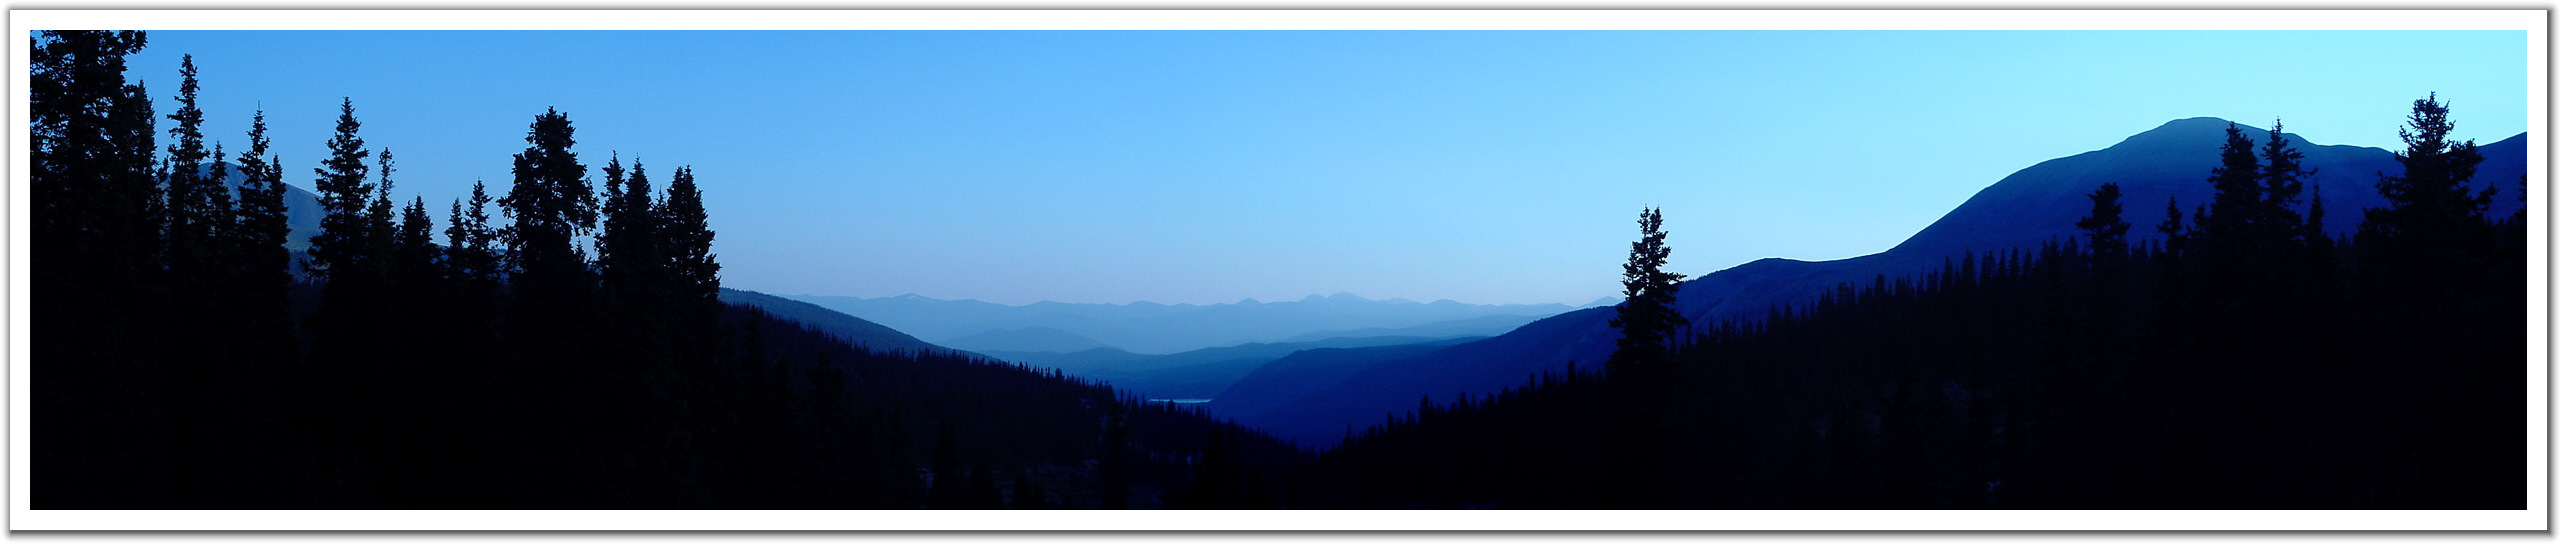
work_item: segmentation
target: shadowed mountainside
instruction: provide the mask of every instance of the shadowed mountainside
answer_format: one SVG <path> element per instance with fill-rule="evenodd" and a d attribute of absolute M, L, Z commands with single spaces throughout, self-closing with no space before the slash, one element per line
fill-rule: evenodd
<path fill-rule="evenodd" d="M 781 319 L 806 325 L 854 346 L 874 351 L 949 354 L 959 352 L 949 348 L 922 341 L 894 329 L 811 304 L 753 291 L 724 288 L 719 293 L 722 302 L 756 308 Z"/>

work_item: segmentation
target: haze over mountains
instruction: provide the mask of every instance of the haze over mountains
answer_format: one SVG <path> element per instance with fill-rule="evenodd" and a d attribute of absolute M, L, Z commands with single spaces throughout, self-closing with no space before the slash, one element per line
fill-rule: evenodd
<path fill-rule="evenodd" d="M 1364 427 L 1411 408 L 1419 398 L 1449 399 L 1462 392 L 1481 394 L 1519 385 L 1534 373 L 1602 362 L 1617 336 L 1610 307 L 1547 305 L 1475 305 L 1446 301 L 1371 300 L 1346 293 L 1271 304 L 1252 300 L 1210 305 L 1036 303 L 1017 307 L 972 300 L 950 301 L 914 296 L 871 298 L 766 294 L 724 289 L 723 300 L 755 306 L 872 349 L 968 352 L 1085 375 L 1154 398 L 1215 398 L 1206 408 L 1306 446 L 1330 445 L 1348 427 Z M 2006 176 L 1895 247 L 1881 253 L 1820 263 L 1771 257 L 1694 278 L 1682 285 L 1677 308 L 1693 322 L 1762 315 L 1775 305 L 1804 303 L 1836 285 L 1921 274 L 1967 255 L 2022 248 L 2080 235 L 2072 223 L 2088 212 L 2087 194 L 2103 183 L 2119 184 L 2133 242 L 2157 242 L 2164 207 L 2173 197 L 2188 210 L 2212 200 L 2207 182 L 2227 121 L 2209 117 L 2175 120 L 2109 147 L 2040 163 Z M 2384 204 L 2373 185 L 2378 173 L 2399 171 L 2391 151 L 2369 147 L 2325 146 L 2291 133 L 2328 210 L 2325 227 L 2335 235 L 2351 233 L 2367 208 Z M 2484 161 L 2472 181 L 2500 188 L 2489 214 L 2503 216 L 2523 205 L 2516 197 L 2526 165 L 2527 137 L 2522 133 L 2480 146 Z M 294 186 L 286 199 L 294 232 L 316 231 L 317 204 L 311 193 Z M 1696 247 L 1733 234 L 1683 230 L 1673 248 Z M 2264 128 L 2242 126 L 2254 138 L 2265 138 Z"/>
<path fill-rule="evenodd" d="M 937 344 L 968 350 L 1069 353 L 1105 346 L 1140 354 L 1165 354 L 1259 342 L 1307 341 L 1359 336 L 1424 336 L 1441 338 L 1500 334 L 1529 321 L 1575 309 L 1563 304 L 1475 305 L 1446 300 L 1424 303 L 1401 299 L 1373 300 L 1342 292 L 1329 296 L 1312 295 L 1296 301 L 1266 303 L 1250 299 L 1234 303 L 1208 305 L 1151 303 L 1109 304 L 1043 302 L 1013 306 L 970 300 L 948 301 L 912 295 L 877 298 L 805 295 L 783 295 L 885 325 Z"/>
<path fill-rule="evenodd" d="M 1268 364 L 1309 351 L 1339 350 L 1371 347 L 1444 346 L 1484 339 L 1486 335 L 1449 337 L 1401 336 L 1328 337 L 1320 340 L 1268 343 L 1251 343 L 1162 355 L 1136 354 L 1113 348 L 1099 348 L 1069 353 L 980 351 L 982 355 L 1039 367 L 1056 368 L 1069 373 L 1103 381 L 1154 399 L 1211 399 L 1220 395 L 1250 373 L 1261 372 Z"/>
<path fill-rule="evenodd" d="M 2176 120 L 2107 148 L 2052 160 L 2023 169 L 1982 190 L 1959 207 L 1894 248 L 1872 255 L 1818 263 L 1771 257 L 1698 277 L 1681 285 L 1677 308 L 1694 323 L 1763 315 L 1775 305 L 1803 304 L 1841 283 L 1918 275 L 1966 255 L 2026 248 L 2080 234 L 2073 223 L 2090 211 L 2087 194 L 2106 182 L 2123 188 L 2124 220 L 2135 226 L 2131 237 L 2137 244 L 2162 239 L 2151 227 L 2159 223 L 2171 197 L 2190 210 L 2211 200 L 2212 190 L 2206 179 L 2218 156 L 2227 121 L 2209 118 Z M 1614 310 L 1594 308 L 1557 315 L 1495 337 L 1394 360 L 1374 362 L 1324 388 L 1293 394 L 1269 394 L 1306 386 L 1311 380 L 1267 381 L 1250 375 L 1208 406 L 1215 412 L 1308 446 L 1331 444 L 1348 427 L 1366 427 L 1413 408 L 1419 398 L 1449 399 L 1461 392 L 1482 394 L 1520 385 L 1533 373 L 1564 368 L 1570 361 L 1595 366 L 1606 358 L 1618 335 L 1607 324 Z M 2318 169 L 2306 185 L 2319 185 L 2328 214 L 2325 227 L 2336 235 L 2352 231 L 2366 209 L 2384 202 L 2373 186 L 2378 172 L 2399 172 L 2391 150 L 2352 146 L 2323 146 L 2289 133 L 2308 167 Z M 2489 214 L 2502 217 L 2523 205 L 2516 197 L 2526 165 L 2526 135 L 2520 134 L 2480 146 L 2485 160 L 2472 180 L 2475 189 L 2489 183 L 2501 190 Z M 1685 232 L 1668 242 L 1677 250 L 1749 233 Z M 2244 126 L 2245 133 L 2264 140 L 2265 129 Z"/>

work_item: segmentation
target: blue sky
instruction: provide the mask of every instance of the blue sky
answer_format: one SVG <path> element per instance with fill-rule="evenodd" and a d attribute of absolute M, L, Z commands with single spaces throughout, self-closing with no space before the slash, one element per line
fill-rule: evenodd
<path fill-rule="evenodd" d="M 2003 176 L 2037 162 L 2104 147 L 2173 119 L 2212 115 L 2263 127 L 2271 119 L 2318 143 L 2390 147 L 2410 101 L 2432 91 L 2452 104 L 2458 137 L 2495 141 L 2527 129 L 2526 34 L 2518 31 L 1254 31 L 890 31 L 734 32 L 154 31 L 131 70 L 172 110 L 179 54 L 197 55 L 209 135 L 238 150 L 253 108 L 264 106 L 290 181 L 307 187 L 342 96 L 354 99 L 368 145 L 397 152 L 396 194 L 424 196 L 438 214 L 477 178 L 502 192 L 531 117 L 555 106 L 573 119 L 585 162 L 600 168 L 611 153 L 648 164 L 660 186 L 676 165 L 694 166 L 706 195 L 727 286 L 777 293 L 1086 302 L 1283 300 L 1324 293 L 1483 303 L 1582 303 L 1613 294 L 1640 206 L 1663 207 L 1676 271 L 1697 275 L 1768 256 L 1826 261 L 1885 250 Z"/>

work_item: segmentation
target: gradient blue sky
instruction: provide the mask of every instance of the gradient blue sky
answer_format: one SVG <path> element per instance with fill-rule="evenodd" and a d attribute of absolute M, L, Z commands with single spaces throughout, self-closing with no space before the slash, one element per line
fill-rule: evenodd
<path fill-rule="evenodd" d="M 1613 294 L 1640 206 L 1663 207 L 1676 271 L 1697 275 L 1764 257 L 1830 260 L 1885 250 L 2006 174 L 2044 160 L 2101 148 L 2173 119 L 2211 115 L 2260 126 L 2276 118 L 2311 141 L 2391 148 L 2409 101 L 2433 91 L 2453 105 L 2458 137 L 2494 141 L 2527 129 L 2527 35 L 2517 31 L 1139 31 L 487 32 L 155 31 L 132 67 L 171 111 L 179 54 L 196 54 L 209 134 L 238 150 L 253 109 L 263 104 L 290 180 L 307 188 L 342 97 L 353 97 L 367 143 L 397 152 L 396 194 L 425 196 L 438 215 L 477 178 L 502 191 L 532 115 L 556 106 L 574 120 L 583 159 L 600 168 L 611 153 L 648 163 L 661 187 L 674 166 L 693 165 L 704 188 L 727 286 L 784 294 L 973 298 L 1001 303 L 1283 300 L 1346 291 L 1374 298 L 1579 304 Z"/>

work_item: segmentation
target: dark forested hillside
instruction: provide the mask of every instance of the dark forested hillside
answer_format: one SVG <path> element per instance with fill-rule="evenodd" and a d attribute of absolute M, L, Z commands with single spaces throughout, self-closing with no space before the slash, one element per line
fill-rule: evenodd
<path fill-rule="evenodd" d="M 1241 425 L 1088 378 L 939 348 L 873 322 L 723 286 L 715 230 L 693 167 L 651 168 L 587 141 L 564 111 L 533 112 L 524 132 L 478 136 L 523 144 L 504 179 L 441 207 L 403 191 L 394 150 L 369 145 L 355 98 L 341 99 L 323 158 L 287 167 L 278 160 L 263 112 L 204 111 L 195 58 L 179 59 L 171 85 L 146 89 L 124 63 L 149 40 L 138 31 L 37 31 L 30 47 L 28 490 L 32 509 L 1798 508 L 1825 509 L 2524 509 L 2527 371 L 2517 317 L 2529 284 L 2522 137 L 2484 145 L 2453 138 L 2448 108 L 2432 96 L 2412 102 L 2400 152 L 2313 146 L 2282 131 L 2187 119 L 2105 150 L 2023 171 L 2067 185 L 1995 185 L 1961 212 L 1878 261 L 1764 261 L 1690 281 L 1665 268 L 1674 242 L 1660 209 L 1645 209 L 1623 275 L 1624 305 L 1558 314 L 1484 341 L 1311 349 L 1259 344 L 1132 360 L 1190 387 L 1237 378 L 1213 405 L 1245 418 Z M 1214 340 L 1287 335 L 1240 325 L 1243 315 L 1277 311 L 1305 330 L 1327 330 L 1382 303 L 1409 313 L 1384 327 L 1421 327 L 1504 311 L 1340 296 L 1277 304 L 1111 308 L 1140 313 L 1109 330 L 1172 345 L 1167 330 Z M 240 146 L 202 130 L 208 115 L 252 120 Z M 2117 183 L 2106 166 L 2128 160 L 2147 184 Z M 1409 407 L 1375 427 L 1340 426 Z M 1241 359 L 1278 358 L 1243 378 Z"/>
<path fill-rule="evenodd" d="M 783 320 L 795 322 L 826 332 L 841 340 L 872 351 L 934 353 L 953 352 L 950 348 L 928 343 L 891 328 L 803 302 L 752 291 L 723 288 L 720 295 L 721 300 L 726 303 L 756 308 Z"/>
<path fill-rule="evenodd" d="M 2166 236 L 2154 229 L 2172 199 L 2190 208 L 2214 199 L 2214 187 L 2198 180 L 2217 165 L 2228 121 L 2209 118 L 2175 120 L 2106 148 L 2042 162 L 2004 177 L 1892 249 L 1878 254 L 1821 262 L 1768 257 L 1682 282 L 1676 306 L 1682 315 L 1701 324 L 1736 318 L 1761 318 L 1771 306 L 1808 304 L 1839 284 L 1925 275 L 1944 263 L 2079 235 L 2075 223 L 2089 209 L 2086 195 L 2109 183 L 2121 187 L 2129 243 L 2161 243 Z M 1343 380 L 1339 386 L 1304 393 L 1284 419 L 1238 418 L 1288 437 L 1337 436 L 1345 425 L 1369 426 L 1393 412 L 1411 409 L 1412 399 L 1424 396 L 1447 400 L 1462 392 L 1481 396 L 1519 383 L 1533 372 L 1561 372 L 1570 361 L 1590 366 L 1609 356 L 1619 335 L 1605 324 L 1612 309 L 1570 311 L 1469 346 L 1380 366 L 1367 376 Z M 2331 211 L 2321 223 L 2330 237 L 2350 236 L 2363 219 L 2360 210 L 2388 202 L 2375 185 L 2376 172 L 2399 172 L 2400 166 L 2388 149 L 2318 144 L 2286 132 L 2288 147 L 2303 153 L 2301 189 L 2292 205 L 2304 209 L 2317 197 Z M 2478 146 L 2477 185 L 2498 187 L 2502 197 L 2488 203 L 2487 216 L 2505 217 L 2524 207 L 2514 198 L 2527 166 L 2526 137 L 2520 134 Z M 2264 130 L 2240 125 L 2240 129 L 2260 135 Z M 1708 233 L 1715 236 L 1743 236 L 1751 233 Z"/>
<path fill-rule="evenodd" d="M 1760 316 L 1697 324 L 1700 332 L 1672 344 L 1661 371 L 1551 372 L 1489 397 L 1420 400 L 1415 412 L 1346 439 L 1308 472 L 1320 507 L 1685 508 L 2517 509 L 2526 507 L 2525 433 L 2525 330 L 2515 321 L 2526 293 L 2524 214 L 2492 212 L 2494 199 L 2519 199 L 2520 179 L 2479 179 L 2480 148 L 2447 138 L 2446 109 L 2431 97 L 2414 104 L 2397 175 L 2375 180 L 2386 202 L 2366 211 L 2329 209 L 2310 198 L 2299 153 L 2278 133 L 2229 129 L 2214 166 L 2194 173 L 2215 197 L 2167 212 L 2156 225 L 2128 225 L 2124 191 L 2111 183 L 2087 194 L 2082 235 L 2033 248 L 1953 258 L 1930 273 L 1843 284 L 1810 305 L 1777 307 Z M 2355 235 L 2335 237 L 2317 224 L 2336 213 L 2359 214 Z M 2153 229 L 2159 242 L 2128 242 L 2130 229 Z"/>
<path fill-rule="evenodd" d="M 725 314 L 726 321 L 742 325 L 739 339 L 767 369 L 756 373 L 771 397 L 793 400 L 734 413 L 741 433 L 730 439 L 765 454 L 803 457 L 736 460 L 729 467 L 766 467 L 745 477 L 750 488 L 774 488 L 740 495 L 736 508 L 1102 508 L 1112 499 L 1131 507 L 1181 507 L 1204 455 L 1223 447 L 1222 460 L 1271 479 L 1286 474 L 1299 454 L 1279 442 L 1211 419 L 1199 411 L 1150 402 L 1080 378 L 952 353 L 877 353 L 853 347 L 818 328 L 777 318 L 757 308 L 734 304 Z M 829 491 L 853 486 L 822 485 L 856 459 L 877 459 L 887 471 L 905 471 L 918 481 L 895 480 L 895 494 L 889 502 L 829 502 Z M 860 413 L 869 426 L 826 422 Z M 1281 506 L 1281 488 L 1271 487 L 1267 507 Z M 879 447 L 875 458 L 843 447 Z M 1001 489 L 970 478 L 995 478 Z"/>
<path fill-rule="evenodd" d="M 581 153 L 570 117 L 554 109 L 533 116 L 505 187 L 480 186 L 446 207 L 441 228 L 421 197 L 399 198 L 393 150 L 367 146 L 353 98 L 341 101 L 327 156 L 310 170 L 318 219 L 300 246 L 291 198 L 259 112 L 237 157 L 202 129 L 194 59 L 182 60 L 171 114 L 157 115 L 150 91 L 125 80 L 124 58 L 147 45 L 144 32 L 46 31 L 36 35 L 31 90 L 33 149 L 32 509 L 1118 508 L 1280 506 L 1296 452 L 1270 438 L 1075 378 L 900 343 L 905 335 L 846 322 L 795 323 L 758 306 L 724 304 L 710 221 L 693 168 L 674 167 L 657 187 L 646 165 Z M 789 312 L 798 303 L 741 297 Z"/>

